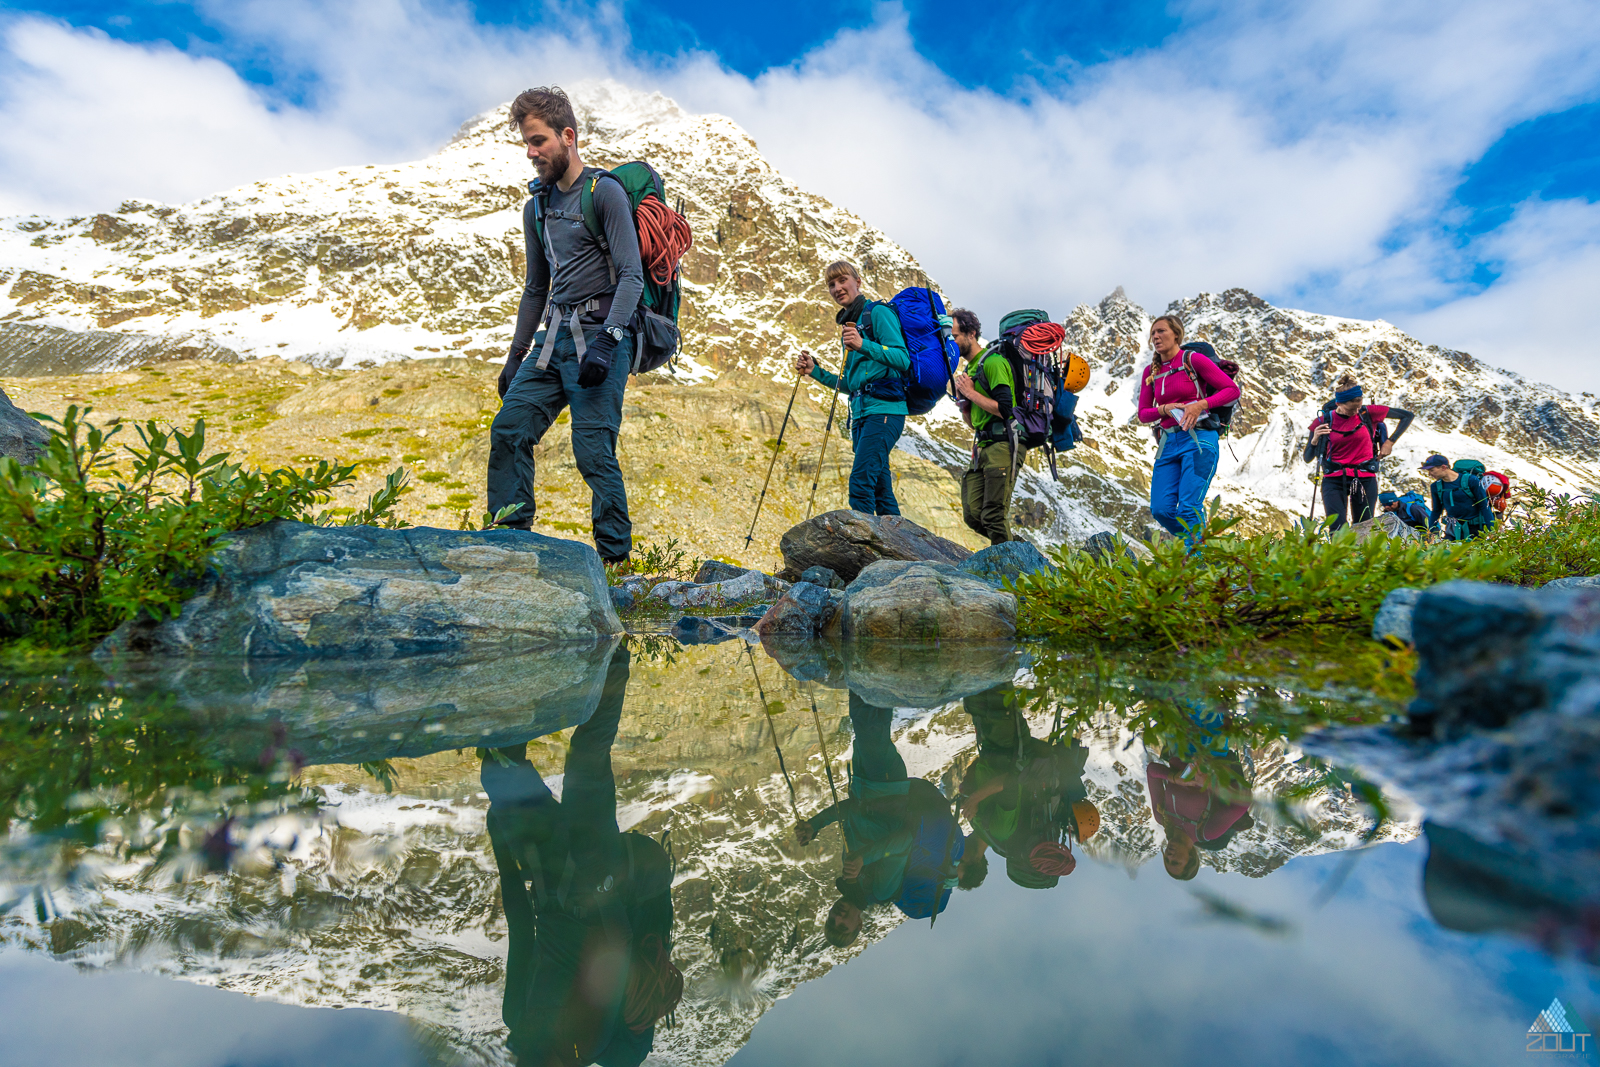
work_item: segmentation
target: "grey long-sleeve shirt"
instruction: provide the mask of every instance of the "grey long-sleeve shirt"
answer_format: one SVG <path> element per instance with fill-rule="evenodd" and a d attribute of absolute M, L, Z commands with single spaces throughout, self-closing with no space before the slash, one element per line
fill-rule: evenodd
<path fill-rule="evenodd" d="M 597 181 L 592 198 L 618 274 L 613 284 L 605 253 L 599 241 L 590 235 L 581 218 L 581 188 L 594 174 L 589 168 L 565 193 L 557 186 L 551 190 L 545 218 L 548 251 L 540 245 L 533 221 L 533 198 L 524 206 L 524 229 L 527 270 L 511 351 L 518 358 L 528 350 L 549 302 L 568 307 L 605 294 L 615 293 L 604 326 L 625 328 L 633 316 L 643 291 L 644 281 L 637 234 L 627 194 L 617 181 L 607 178 Z"/>

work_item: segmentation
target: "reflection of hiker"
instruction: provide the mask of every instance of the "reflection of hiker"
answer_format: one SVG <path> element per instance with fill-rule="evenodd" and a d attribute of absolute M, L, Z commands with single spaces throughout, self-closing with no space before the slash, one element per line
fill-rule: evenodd
<path fill-rule="evenodd" d="M 1152 474 L 1150 504 L 1153 517 L 1166 531 L 1183 538 L 1192 549 L 1203 534 L 1206 496 L 1218 461 L 1218 428 L 1210 410 L 1239 400 L 1239 387 L 1213 360 L 1199 352 L 1182 350 L 1184 327 L 1177 315 L 1162 315 L 1152 323 L 1150 338 L 1154 354 L 1141 386 L 1138 408 L 1141 423 L 1159 422 L 1159 444 Z"/>
<path fill-rule="evenodd" d="M 575 465 L 592 492 L 592 525 L 596 550 L 607 563 L 626 561 L 632 549 L 625 485 L 615 451 L 635 337 L 629 328 L 645 285 L 631 200 L 618 180 L 595 168 L 584 168 L 577 145 L 577 121 L 566 95 L 556 88 L 526 90 L 511 105 L 511 119 L 536 169 L 540 186 L 524 207 L 527 275 L 510 352 L 499 382 L 503 405 L 491 424 L 486 498 L 491 514 L 517 502 L 523 505 L 504 524 L 527 530 L 535 518 L 535 464 L 532 449 L 569 404 Z M 548 311 L 544 343 L 534 360 L 525 359 Z M 584 220 L 586 206 L 597 215 L 604 242 L 591 234 Z"/>
<path fill-rule="evenodd" d="M 1165 762 L 1151 761 L 1146 770 L 1152 810 L 1165 832 L 1167 840 L 1162 853 L 1165 870 L 1175 879 L 1188 880 L 1196 876 L 1200 861 L 1199 850 L 1215 851 L 1225 847 L 1235 834 L 1254 825 L 1247 798 L 1218 782 L 1220 768 L 1228 767 L 1243 777 L 1238 758 L 1230 754 L 1207 761 L 1210 771 L 1203 771 L 1197 764 L 1170 754 Z"/>
<path fill-rule="evenodd" d="M 962 515 L 967 526 L 996 544 L 1010 540 L 1009 509 L 1017 471 L 1026 457 L 1026 449 L 1019 444 L 1013 447 L 1014 434 L 1009 430 L 1015 398 L 1015 377 L 1012 365 L 1003 350 L 985 350 L 980 341 L 981 325 L 975 314 L 963 308 L 952 312 L 953 334 L 970 374 L 958 372 L 953 378 L 964 418 L 974 428 L 973 460 L 961 479 Z"/>
<path fill-rule="evenodd" d="M 1390 455 L 1394 444 L 1413 420 L 1413 413 L 1400 408 L 1362 404 L 1363 390 L 1354 377 L 1346 373 L 1339 379 L 1333 400 L 1311 424 L 1303 460 L 1320 459 L 1322 472 L 1321 491 L 1326 514 L 1335 519 L 1332 530 L 1345 526 L 1347 511 L 1352 524 L 1373 519 L 1377 478 L 1381 459 Z M 1399 422 L 1392 436 L 1386 434 L 1383 422 L 1390 418 Z"/>
<path fill-rule="evenodd" d="M 1408 492 L 1402 496 L 1392 492 L 1384 492 L 1378 495 L 1382 511 L 1394 514 L 1407 525 L 1419 530 L 1428 530 L 1431 519 L 1428 504 L 1421 495 L 1415 492 Z"/>
<path fill-rule="evenodd" d="M 1495 516 L 1483 476 L 1483 465 L 1477 461 L 1459 460 L 1453 467 L 1447 458 L 1439 454 L 1432 454 L 1422 463 L 1421 471 L 1434 481 L 1430 488 L 1431 506 L 1430 525 L 1441 532 L 1447 540 L 1469 540 L 1493 526 Z"/>
<path fill-rule="evenodd" d="M 835 319 L 840 326 L 844 362 L 842 376 L 820 367 L 807 349 L 801 351 L 794 364 L 797 372 L 808 375 L 831 389 L 841 389 L 849 393 L 851 434 L 854 454 L 849 482 L 849 507 L 868 514 L 899 515 L 888 457 L 903 431 L 908 410 L 905 398 L 910 359 L 897 313 L 887 305 L 868 301 L 861 291 L 861 278 L 855 266 L 841 260 L 827 267 L 824 279 L 831 297 L 841 308 Z"/>
<path fill-rule="evenodd" d="M 796 825 L 796 839 L 804 846 L 830 824 L 840 822 L 846 846 L 842 874 L 836 883 L 842 898 L 834 905 L 824 930 L 827 941 L 839 947 L 853 943 L 860 930 L 862 910 L 895 900 L 900 890 L 914 836 L 906 805 L 910 786 L 906 766 L 890 738 L 894 710 L 870 705 L 852 691 L 848 702 L 854 736 L 848 797 Z"/>
<path fill-rule="evenodd" d="M 601 701 L 593 716 L 574 731 L 566 759 L 559 802 L 525 755 L 526 744 L 493 750 L 485 755 L 480 777 L 490 800 L 487 824 L 499 877 L 509 936 L 502 1018 L 510 1030 L 508 1043 L 519 1064 L 640 1064 L 652 1048 L 655 1022 L 674 1008 L 682 993 L 682 978 L 670 960 L 673 909 L 670 893 L 672 862 L 663 847 L 642 834 L 618 832 L 611 754 L 629 677 L 628 652 L 619 647 L 611 660 Z"/>
<path fill-rule="evenodd" d="M 1099 811 L 1088 801 L 1083 776 L 1088 750 L 1073 738 L 1068 745 L 1032 738 L 1011 682 L 964 699 L 964 709 L 972 716 L 978 739 L 978 756 L 961 783 L 962 813 L 974 830 L 957 875 L 963 888 L 974 888 L 985 879 L 988 863 L 985 853 L 991 848 L 1006 861 L 1007 876 L 1024 888 L 1051 888 L 1076 868 L 1070 842 L 1088 840 L 1099 828 Z"/>

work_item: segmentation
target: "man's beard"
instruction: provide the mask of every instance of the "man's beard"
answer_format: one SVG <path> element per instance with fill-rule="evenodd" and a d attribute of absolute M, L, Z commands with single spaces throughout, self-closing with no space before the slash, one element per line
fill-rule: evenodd
<path fill-rule="evenodd" d="M 547 162 L 544 156 L 536 157 L 535 168 L 540 180 L 547 183 L 557 180 L 565 174 L 570 164 L 570 150 L 563 145 L 560 155 L 553 160 Z"/>

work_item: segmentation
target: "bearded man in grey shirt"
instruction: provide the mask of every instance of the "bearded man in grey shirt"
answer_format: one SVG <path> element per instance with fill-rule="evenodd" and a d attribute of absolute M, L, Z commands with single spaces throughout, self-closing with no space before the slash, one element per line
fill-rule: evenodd
<path fill-rule="evenodd" d="M 522 504 L 502 524 L 527 530 L 535 517 L 535 447 L 563 409 L 570 406 L 574 459 L 592 495 L 592 526 L 595 546 L 606 563 L 626 563 L 631 549 L 631 524 L 616 448 L 625 386 L 637 340 L 632 324 L 645 283 L 630 200 L 620 184 L 601 169 L 584 167 L 577 146 L 576 118 L 566 94 L 554 87 L 526 90 L 511 105 L 510 123 L 525 143 L 539 181 L 523 212 L 527 270 L 512 344 L 498 384 L 503 403 L 491 426 L 487 481 L 488 508 L 492 514 L 511 504 Z M 601 232 L 592 234 L 581 209 L 587 197 Z"/>

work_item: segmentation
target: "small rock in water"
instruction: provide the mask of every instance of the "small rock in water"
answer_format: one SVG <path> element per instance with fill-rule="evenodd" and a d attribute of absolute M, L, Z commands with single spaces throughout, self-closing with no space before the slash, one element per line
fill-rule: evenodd
<path fill-rule="evenodd" d="M 819 586 L 826 589 L 843 589 L 845 584 L 834 571 L 824 566 L 817 565 L 808 568 L 801 574 L 800 581 Z"/>
<path fill-rule="evenodd" d="M 675 581 L 667 581 L 656 584 L 649 589 L 648 598 L 656 600 L 666 600 L 680 590 L 694 585 L 694 583 Z"/>
<path fill-rule="evenodd" d="M 1390 640 L 1408 645 L 1413 643 L 1413 619 L 1416 603 L 1422 592 L 1419 588 L 1399 587 L 1390 591 L 1377 611 L 1371 632 L 1373 639 L 1381 642 Z"/>
<path fill-rule="evenodd" d="M 759 635 L 817 636 L 832 618 L 836 609 L 836 602 L 827 589 L 804 581 L 794 584 L 753 627 Z"/>
<path fill-rule="evenodd" d="M 612 603 L 618 612 L 631 610 L 636 601 L 633 592 L 625 586 L 614 586 L 609 590 Z"/>
<path fill-rule="evenodd" d="M 1032 543 L 1024 541 L 1011 541 L 988 547 L 973 554 L 959 565 L 960 570 L 987 583 L 998 590 L 1006 580 L 1014 581 L 1023 574 L 1050 572 L 1056 569 Z"/>
<path fill-rule="evenodd" d="M 687 614 L 675 621 L 672 635 L 685 644 L 701 644 L 716 643 L 731 639 L 734 635 L 716 619 L 708 619 Z"/>
<path fill-rule="evenodd" d="M 700 607 L 716 607 L 740 603 L 762 597 L 767 591 L 764 575 L 756 571 L 745 571 L 735 577 L 724 581 L 706 584 L 686 584 L 667 593 L 664 598 L 670 606 L 681 608 Z M 651 596 L 656 596 L 656 591 L 652 590 Z"/>
<path fill-rule="evenodd" d="M 839 618 L 840 637 L 918 641 L 1009 640 L 1015 637 L 1017 598 L 946 563 L 883 560 L 866 567 L 847 589 Z"/>

